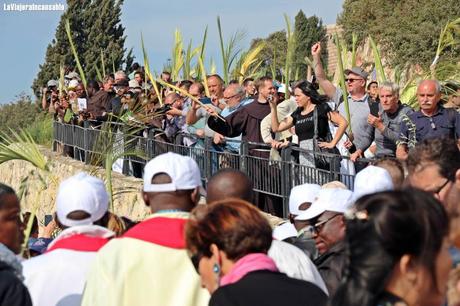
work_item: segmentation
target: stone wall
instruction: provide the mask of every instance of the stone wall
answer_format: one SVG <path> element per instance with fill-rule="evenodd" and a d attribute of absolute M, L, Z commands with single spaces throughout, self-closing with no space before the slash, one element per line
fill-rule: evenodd
<path fill-rule="evenodd" d="M 69 158 L 61 156 L 47 149 L 42 148 L 42 152 L 50 163 L 50 174 L 38 170 L 28 162 L 16 160 L 7 162 L 0 165 L 0 182 L 4 183 L 11 186 L 19 193 L 21 182 L 25 177 L 29 176 L 29 178 L 25 183 L 27 187 L 27 193 L 21 202 L 24 211 L 31 211 L 35 206 L 37 209 L 37 215 L 40 221 L 45 214 L 52 214 L 55 209 L 55 202 L 58 186 L 61 181 L 81 171 L 85 171 L 101 178 L 105 177 L 103 171 Z M 117 173 L 113 173 L 114 205 L 114 212 L 121 216 L 126 216 L 135 220 L 140 220 L 149 214 L 148 208 L 144 205 L 141 195 L 142 180 L 131 177 L 127 177 Z"/>
<path fill-rule="evenodd" d="M 39 170 L 28 162 L 16 160 L 0 164 L 0 182 L 12 186 L 19 194 L 21 183 L 25 177 L 30 177 L 25 183 L 27 187 L 27 193 L 21 201 L 23 211 L 31 211 L 35 208 L 39 220 L 43 220 L 45 214 L 53 214 L 55 210 L 55 201 L 59 184 L 63 180 L 79 172 L 84 171 L 103 179 L 105 176 L 102 169 L 86 165 L 83 163 L 60 155 L 46 148 L 42 148 L 42 153 L 50 163 L 50 174 Z M 142 199 L 141 193 L 143 180 L 122 175 L 118 173 L 112 173 L 112 181 L 114 192 L 114 207 L 113 212 L 120 216 L 125 216 L 133 220 L 143 220 L 149 213 L 149 209 L 145 205 Z M 277 217 L 264 213 L 264 214 L 273 227 L 284 220 Z"/>

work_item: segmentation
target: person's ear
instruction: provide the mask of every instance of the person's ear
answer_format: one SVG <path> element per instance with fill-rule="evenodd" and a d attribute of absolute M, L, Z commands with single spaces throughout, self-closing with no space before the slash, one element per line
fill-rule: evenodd
<path fill-rule="evenodd" d="M 148 198 L 147 192 L 146 194 L 143 190 L 142 193 L 142 197 L 144 202 L 147 207 L 151 206 L 150 205 L 149 196 Z"/>
<path fill-rule="evenodd" d="M 457 169 L 456 173 L 455 174 L 455 179 L 454 184 L 457 189 L 460 190 L 460 169 Z"/>
<path fill-rule="evenodd" d="M 191 200 L 195 205 L 198 204 L 198 203 L 200 199 L 200 187 L 196 187 L 192 192 L 190 195 L 191 199 Z"/>
<path fill-rule="evenodd" d="M 411 285 L 415 284 L 418 278 L 418 274 L 419 270 L 414 262 L 412 255 L 404 254 L 399 261 L 399 268 L 400 272 L 404 279 L 408 281 Z"/>

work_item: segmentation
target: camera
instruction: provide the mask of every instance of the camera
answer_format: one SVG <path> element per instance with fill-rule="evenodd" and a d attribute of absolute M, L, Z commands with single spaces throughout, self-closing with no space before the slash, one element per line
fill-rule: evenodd
<path fill-rule="evenodd" d="M 169 111 L 170 109 L 171 111 L 171 106 L 170 104 L 166 104 L 156 110 L 157 113 L 163 114 Z"/>

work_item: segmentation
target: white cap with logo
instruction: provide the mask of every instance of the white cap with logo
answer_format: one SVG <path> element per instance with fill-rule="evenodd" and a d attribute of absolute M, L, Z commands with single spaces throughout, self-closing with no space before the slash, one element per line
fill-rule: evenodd
<path fill-rule="evenodd" d="M 81 225 L 89 225 L 102 218 L 108 209 L 109 198 L 103 181 L 100 179 L 89 175 L 86 173 L 82 172 L 61 182 L 57 195 L 56 204 L 56 211 L 59 222 L 64 225 L 69 227 Z M 81 220 L 68 219 L 68 215 L 75 211 L 83 211 L 91 215 L 88 218 Z"/>
<path fill-rule="evenodd" d="M 353 203 L 352 198 L 353 193 L 349 190 L 339 189 L 331 188 L 333 189 L 321 189 L 318 193 L 317 199 L 313 203 L 311 207 L 303 212 L 294 219 L 297 220 L 309 220 L 314 218 L 320 215 L 326 211 L 336 212 L 340 213 L 344 213 L 351 207 Z"/>
<path fill-rule="evenodd" d="M 321 187 L 316 184 L 302 184 L 304 185 L 299 185 L 292 188 L 290 193 L 289 202 L 289 212 L 294 215 L 298 215 L 305 211 L 299 209 L 300 205 L 307 202 L 312 203 L 314 202 Z"/>
<path fill-rule="evenodd" d="M 192 158 L 169 152 L 164 154 L 163 154 L 156 157 L 147 163 L 144 170 L 144 186 L 143 188 L 144 192 L 167 192 L 179 190 L 187 190 L 194 189 L 202 186 L 200 171 L 196 162 Z M 165 173 L 171 178 L 171 183 L 159 184 L 152 184 L 152 179 L 156 174 Z"/>

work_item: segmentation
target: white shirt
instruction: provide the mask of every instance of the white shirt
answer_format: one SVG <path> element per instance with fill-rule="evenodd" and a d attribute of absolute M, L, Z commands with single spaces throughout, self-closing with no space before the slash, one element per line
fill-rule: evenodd
<path fill-rule="evenodd" d="M 29 291 L 34 306 L 50 306 L 54 305 L 59 306 L 76 306 L 81 304 L 81 298 L 85 283 L 87 272 L 96 255 L 96 252 L 82 251 L 77 251 L 70 249 L 56 249 L 50 252 L 30 259 L 23 262 L 23 274 L 25 278 L 25 284 Z M 65 230 L 48 246 L 48 249 L 61 240 L 76 234 L 83 234 L 87 236 L 106 238 L 113 236 L 113 232 L 105 228 L 94 225 L 85 225 L 72 227 Z"/>

